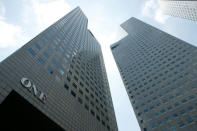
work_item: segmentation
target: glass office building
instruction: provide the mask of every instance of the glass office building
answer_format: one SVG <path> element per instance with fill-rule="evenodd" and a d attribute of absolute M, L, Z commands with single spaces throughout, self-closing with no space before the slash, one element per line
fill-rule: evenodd
<path fill-rule="evenodd" d="M 153 27 L 135 18 L 130 18 L 120 26 L 129 34 L 119 41 L 110 46 L 123 81 L 131 103 L 142 131 L 193 131 L 197 130 L 197 56 L 197 48 L 175 37 Z"/>
<path fill-rule="evenodd" d="M 79 7 L 77 7 L 65 16 L 49 27 L 18 50 L 6 59 L 0 63 L 0 120 L 1 118 L 0 130 L 21 130 L 64 131 L 118 131 L 109 87 L 104 64 L 102 53 L 100 45 L 93 35 L 90 30 L 87 30 L 88 20 Z"/>
<path fill-rule="evenodd" d="M 159 3 L 162 10 L 164 14 L 170 15 L 173 16 L 182 18 L 191 20 L 196 21 L 197 21 L 197 1 L 195 0 L 159 0 Z"/>

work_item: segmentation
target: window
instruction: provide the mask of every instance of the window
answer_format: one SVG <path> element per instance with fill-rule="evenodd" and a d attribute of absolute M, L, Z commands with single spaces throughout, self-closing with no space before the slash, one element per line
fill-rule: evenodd
<path fill-rule="evenodd" d="M 144 113 L 147 113 L 148 111 L 148 109 L 146 109 L 145 108 Z"/>
<path fill-rule="evenodd" d="M 63 63 L 61 64 L 64 69 L 66 69 L 66 65 Z"/>
<path fill-rule="evenodd" d="M 190 88 L 190 90 L 194 90 L 195 88 L 196 87 L 192 86 L 188 88 Z"/>
<path fill-rule="evenodd" d="M 59 61 L 59 57 L 56 55 L 54 55 L 55 60 L 58 61 Z"/>
<path fill-rule="evenodd" d="M 180 128 L 184 127 L 184 125 L 185 125 L 183 121 L 179 122 L 178 124 Z"/>
<path fill-rule="evenodd" d="M 88 96 L 85 96 L 86 100 L 89 101 L 89 100 Z"/>
<path fill-rule="evenodd" d="M 168 102 L 165 98 L 163 101 L 163 103 L 167 103 Z"/>
<path fill-rule="evenodd" d="M 169 98 L 170 100 L 174 99 L 174 96 L 170 96 Z"/>
<path fill-rule="evenodd" d="M 188 101 L 185 99 L 184 99 L 180 102 L 185 103 Z"/>
<path fill-rule="evenodd" d="M 181 115 L 184 115 L 185 114 L 185 110 L 183 108 L 180 112 Z"/>
<path fill-rule="evenodd" d="M 32 48 L 28 48 L 28 52 L 33 56 L 37 55 L 36 54 Z"/>
<path fill-rule="evenodd" d="M 56 47 L 53 43 L 50 44 L 54 50 Z"/>
<path fill-rule="evenodd" d="M 55 78 L 57 82 L 60 82 L 61 80 L 57 75 Z"/>
<path fill-rule="evenodd" d="M 82 99 L 79 97 L 78 96 L 78 101 L 81 105 L 83 103 Z"/>
<path fill-rule="evenodd" d="M 151 126 L 151 128 L 156 128 L 156 124 L 154 122 Z"/>
<path fill-rule="evenodd" d="M 154 116 L 157 117 L 160 115 L 157 113 L 155 113 Z"/>
<path fill-rule="evenodd" d="M 160 111 L 162 114 L 166 112 L 165 109 L 163 109 Z"/>
<path fill-rule="evenodd" d="M 69 89 L 68 85 L 66 84 L 63 86 L 67 89 Z"/>
<path fill-rule="evenodd" d="M 47 49 L 50 54 L 54 53 L 53 52 L 53 51 L 49 46 Z"/>
<path fill-rule="evenodd" d="M 64 71 L 61 69 L 58 70 L 61 75 L 64 75 Z"/>
<path fill-rule="evenodd" d="M 172 121 L 171 120 L 169 117 L 165 117 L 165 121 L 168 122 Z"/>
<path fill-rule="evenodd" d="M 76 97 L 76 93 L 73 91 L 71 91 L 71 95 L 74 97 Z"/>
<path fill-rule="evenodd" d="M 53 60 L 51 63 L 55 68 L 57 66 L 55 62 Z"/>
<path fill-rule="evenodd" d="M 171 126 L 170 129 L 170 131 L 176 131 L 176 126 Z"/>
<path fill-rule="evenodd" d="M 74 83 L 72 84 L 74 88 L 77 88 L 77 85 Z"/>
<path fill-rule="evenodd" d="M 67 79 L 70 83 L 71 80 L 69 76 L 67 76 Z"/>
<path fill-rule="evenodd" d="M 160 120 L 159 119 L 158 125 L 161 126 L 162 125 L 162 121 Z"/>
<path fill-rule="evenodd" d="M 44 46 L 46 45 L 45 41 L 42 39 L 40 39 L 40 43 Z"/>
<path fill-rule="evenodd" d="M 75 75 L 74 78 L 77 82 L 78 80 L 78 79 Z"/>
<path fill-rule="evenodd" d="M 105 127 L 105 123 L 102 119 L 102 123 Z"/>
<path fill-rule="evenodd" d="M 188 109 L 189 111 L 193 111 L 194 110 L 193 106 L 189 106 Z"/>
<path fill-rule="evenodd" d="M 161 104 L 162 103 L 157 103 L 158 108 Z"/>
<path fill-rule="evenodd" d="M 43 56 L 47 59 L 49 58 L 49 55 L 45 52 L 43 52 Z"/>
<path fill-rule="evenodd" d="M 179 106 L 179 103 L 177 102 L 173 105 L 175 105 L 175 107 Z"/>
<path fill-rule="evenodd" d="M 97 114 L 97 117 L 96 117 L 99 122 L 100 120 L 100 118 Z"/>
<path fill-rule="evenodd" d="M 67 58 L 65 56 L 64 59 L 63 59 L 66 64 L 67 62 Z"/>
<path fill-rule="evenodd" d="M 94 117 L 95 116 L 95 112 L 92 110 L 91 109 L 91 113 Z"/>
<path fill-rule="evenodd" d="M 89 108 L 87 104 L 85 104 L 86 111 L 87 110 L 89 110 Z"/>
<path fill-rule="evenodd" d="M 167 107 L 169 111 L 170 110 L 172 109 L 172 106 L 169 106 Z"/>
<path fill-rule="evenodd" d="M 149 116 L 147 120 L 150 121 L 152 120 L 152 116 Z"/>
<path fill-rule="evenodd" d="M 193 123 L 193 119 L 191 117 L 187 117 L 189 118 L 186 118 L 187 123 L 189 124 Z"/>
<path fill-rule="evenodd" d="M 176 113 L 172 115 L 174 116 L 173 117 L 176 119 L 178 116 L 178 114 Z"/>
<path fill-rule="evenodd" d="M 196 96 L 191 95 L 190 97 L 189 95 L 189 100 L 191 100 Z"/>
<path fill-rule="evenodd" d="M 37 59 L 40 64 L 44 66 L 45 62 L 42 58 L 38 57 L 40 58 Z"/>
<path fill-rule="evenodd" d="M 40 50 L 42 48 L 36 43 L 34 44 L 37 49 Z"/>
<path fill-rule="evenodd" d="M 58 50 L 57 53 L 60 57 L 61 56 L 63 52 L 60 50 Z"/>
<path fill-rule="evenodd" d="M 53 72 L 53 71 L 48 65 L 47 70 L 51 75 Z"/>

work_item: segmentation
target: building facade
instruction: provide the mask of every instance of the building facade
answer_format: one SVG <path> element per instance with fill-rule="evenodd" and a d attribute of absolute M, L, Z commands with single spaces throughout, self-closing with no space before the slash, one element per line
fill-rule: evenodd
<path fill-rule="evenodd" d="M 119 41 L 111 45 L 111 49 L 125 86 L 126 90 L 140 126 L 142 131 L 193 131 L 197 130 L 197 100 L 196 102 L 197 96 L 197 48 L 187 43 L 149 25 L 135 18 L 130 18 L 120 26 L 129 34 Z"/>
<path fill-rule="evenodd" d="M 197 1 L 195 0 L 159 0 L 159 3 L 162 10 L 164 14 L 170 15 L 173 16 L 182 18 L 191 20 L 196 21 L 197 21 Z"/>
<path fill-rule="evenodd" d="M 6 59 L 0 63 L 0 111 L 1 121 L 0 130 L 28 130 L 67 131 L 118 131 L 117 126 L 107 78 L 101 49 L 100 45 L 87 27 L 89 21 L 78 6 L 72 11 L 45 30 Z"/>

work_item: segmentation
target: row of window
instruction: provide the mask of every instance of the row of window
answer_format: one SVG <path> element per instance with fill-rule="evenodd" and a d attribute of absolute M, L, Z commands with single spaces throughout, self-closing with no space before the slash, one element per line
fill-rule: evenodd
<path fill-rule="evenodd" d="M 194 118 L 188 117 L 190 116 L 186 117 L 185 121 L 179 121 L 178 120 L 177 125 L 179 128 L 183 128 L 192 124 L 195 124 L 194 120 L 195 119 L 196 121 L 197 119 L 197 115 L 193 117 L 195 118 L 193 119 Z M 161 127 L 161 125 L 162 127 L 164 123 L 162 122 L 169 122 L 172 120 L 168 118 L 170 117 L 166 117 L 165 120 L 166 121 L 161 121 L 160 119 L 157 123 L 153 123 L 151 126 L 152 129 Z M 170 128 L 174 127 L 173 128 L 173 129 L 171 130 L 176 131 L 176 126 L 171 126 Z M 177 114 L 173 114 L 175 115 L 172 117 L 177 117 L 175 118 L 176 120 L 178 116 L 177 115 Z"/>
<path fill-rule="evenodd" d="M 62 46 L 58 46 L 58 44 L 61 40 L 61 37 L 64 35 L 58 35 L 57 38 L 53 38 L 53 41 L 47 43 L 51 43 L 46 47 L 46 45 L 42 45 L 41 47 L 40 43 L 44 43 L 46 44 L 45 40 L 42 39 L 42 42 L 38 42 L 33 44 L 35 46 L 31 48 L 28 48 L 28 52 L 33 56 L 36 56 L 37 54 L 41 54 L 39 55 L 41 56 L 35 57 L 39 63 L 43 66 L 46 66 L 46 70 L 50 73 L 53 74 L 55 69 L 55 71 L 57 70 L 57 73 L 61 75 L 60 76 L 65 74 L 66 64 L 68 58 L 63 60 L 65 62 L 59 62 L 62 58 L 61 59 L 62 54 L 63 56 L 64 48 L 66 48 L 68 53 L 70 52 L 70 53 L 72 52 L 73 44 L 69 44 L 67 48 L 65 45 L 65 42 L 63 42 Z M 79 48 L 79 44 L 80 43 L 76 44 L 76 49 L 74 49 L 75 54 L 76 56 L 77 48 Z M 62 80 L 57 76 L 59 76 L 58 74 L 55 78 L 56 80 L 60 82 Z M 48 34 L 50 35 L 46 34 L 47 37 L 52 37 L 55 35 L 51 33 Z M 75 92 L 73 91 L 71 91 L 71 95 L 76 96 Z M 87 103 L 85 106 L 86 109 L 89 109 L 89 105 Z M 78 79 L 75 75 L 74 77 L 75 81 L 78 81 Z M 48 65 L 46 65 L 48 60 L 50 60 L 50 64 Z M 86 95 L 86 100 L 89 101 L 88 95 L 87 97 Z M 76 84 L 73 84 L 74 89 L 76 86 Z M 57 69 L 59 67 L 59 63 L 61 66 L 61 68 Z M 99 104 L 102 107 L 105 105 Z M 99 91 L 100 95 L 101 94 L 103 93 Z M 55 52 L 57 54 L 52 54 Z M 101 100 L 102 102 L 102 98 L 100 96 Z M 87 90 L 85 91 L 88 91 L 88 89 L 86 88 Z M 94 93 L 97 94 L 98 97 L 98 93 Z M 94 81 L 97 82 L 98 84 L 98 81 Z M 96 67 L 99 68 L 99 67 L 100 66 Z M 102 123 L 106 124 L 103 122 L 102 122 Z M 52 60 L 51 58 L 52 55 Z M 99 61 L 98 63 L 100 64 Z M 100 119 L 99 116 L 98 118 Z M 42 49 L 42 53 L 41 51 Z M 95 72 L 97 72 L 96 70 Z M 98 79 L 97 77 L 96 79 Z M 100 89 L 99 87 L 98 89 Z M 57 51 L 54 51 L 55 50 Z M 84 76 L 84 73 L 83 74 Z M 82 93 L 82 90 L 81 91 Z"/>
<path fill-rule="evenodd" d="M 70 91 L 72 92 L 70 92 L 72 96 L 78 100 L 78 102 L 84 106 L 86 110 L 90 112 L 92 116 L 96 117 L 97 120 L 102 123 L 103 126 L 106 126 L 108 130 L 110 130 L 110 126 L 106 124 L 105 120 L 101 120 L 101 118 L 98 113 L 97 115 L 93 109 L 90 109 L 90 108 L 87 103 L 83 102 L 83 99 L 81 97 L 77 97 L 76 93 L 72 90 Z M 69 89 L 69 87 L 65 84 L 64 88 L 65 87 L 67 89 Z M 106 119 L 109 123 L 109 119 L 106 115 Z M 99 110 L 98 107 L 95 109 Z M 103 114 L 102 115 L 104 118 Z"/>
<path fill-rule="evenodd" d="M 156 105 L 151 105 L 150 107 L 150 111 L 154 109 L 159 108 L 162 104 L 166 105 L 165 104 L 172 102 L 177 98 L 180 99 L 179 97 L 183 96 L 184 95 L 188 95 L 186 94 L 193 91 L 191 90 L 194 90 L 195 88 L 193 86 L 189 88 L 191 91 L 190 91 L 186 89 L 182 90 L 182 91 L 180 94 L 179 92 L 174 95 L 173 94 L 175 93 L 167 91 L 165 91 L 169 93 L 165 93 L 169 95 L 168 99 L 164 98 L 166 99 L 160 99 L 164 97 L 159 98 L 156 96 L 152 98 L 154 99 L 151 99 L 156 101 L 158 100 L 162 100 L 162 102 L 157 102 Z M 180 103 L 184 104 L 196 98 L 195 97 L 194 95 L 193 95 L 188 96 L 187 98 L 183 98 L 180 102 Z M 142 108 L 150 104 L 152 102 L 149 98 L 146 103 L 142 103 L 140 106 L 136 106 L 135 109 L 139 110 L 137 109 Z M 144 108 L 144 113 L 147 113 L 149 109 L 147 107 L 145 110 Z M 180 105 L 178 101 L 174 106 L 176 107 Z M 164 96 L 162 93 L 161 96 Z M 170 93 L 173 95 L 168 94 Z M 173 107 L 169 108 L 172 109 L 172 108 Z"/>
<path fill-rule="evenodd" d="M 78 89 L 80 94 L 82 95 L 85 94 L 81 89 L 85 90 L 85 92 L 91 96 L 91 100 L 95 100 L 97 104 L 98 105 L 102 108 L 104 109 L 104 105 L 108 105 L 106 101 L 101 96 L 104 96 L 102 95 L 106 92 L 100 92 L 99 90 L 99 94 L 100 94 L 99 96 L 98 94 L 94 89 L 90 88 L 95 95 L 96 95 L 95 97 L 92 92 L 91 94 L 90 91 L 88 88 L 89 87 L 88 84 L 86 88 L 84 88 L 84 84 L 80 81 L 79 80 L 76 74 L 74 75 L 72 76 L 74 77 L 69 76 L 73 74 L 70 70 L 69 72 L 69 75 L 67 77 L 68 82 L 71 82 L 71 78 L 73 78 L 75 81 L 74 80 L 71 84 L 73 88 Z M 77 84 L 75 82 L 79 83 L 79 87 L 80 87 L 82 88 L 78 88 Z M 107 112 L 107 109 L 105 109 L 105 112 Z M 89 100 L 89 99 L 87 96 L 86 98 Z M 99 97 L 97 99 L 96 96 Z M 92 84 L 91 86 L 93 86 Z M 106 98 L 105 96 L 104 98 Z"/>

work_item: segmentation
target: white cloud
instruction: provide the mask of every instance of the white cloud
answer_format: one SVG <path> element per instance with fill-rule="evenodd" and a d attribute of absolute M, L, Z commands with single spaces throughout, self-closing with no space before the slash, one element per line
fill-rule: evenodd
<path fill-rule="evenodd" d="M 168 18 L 168 16 L 162 14 L 161 10 L 160 9 L 156 11 L 155 18 L 158 22 L 162 23 L 166 23 L 165 22 Z"/>
<path fill-rule="evenodd" d="M 36 0 L 32 0 L 32 2 L 33 10 L 35 11 L 36 19 L 37 22 L 39 26 L 44 27 L 42 26 L 47 27 L 52 24 L 65 15 L 70 11 L 70 7 L 68 3 L 64 0 L 58 0 L 45 2 L 41 1 L 43 2 Z"/>
<path fill-rule="evenodd" d="M 56 21 L 62 17 L 70 11 L 70 7 L 64 0 L 48 1 L 41 1 L 33 0 L 31 1 L 26 3 L 23 10 L 22 14 L 25 24 L 27 24 L 31 26 L 33 26 L 39 30 L 43 30 L 42 29 L 47 27 L 52 24 Z M 17 48 L 29 40 L 30 39 L 26 36 L 30 36 L 31 38 L 31 29 L 30 31 L 26 30 L 26 33 L 23 26 L 15 25 L 16 24 L 7 23 L 5 16 L 6 10 L 3 4 L 0 1 L 0 37 L 1 35 L 0 44 L 0 48 L 14 47 Z M 37 23 L 33 23 L 33 18 L 36 22 Z M 29 23 L 37 24 L 35 25 L 33 25 Z"/>
<path fill-rule="evenodd" d="M 163 14 L 162 13 L 161 9 L 159 5 L 158 0 L 149 0 L 147 1 L 146 1 L 143 7 L 142 11 L 142 15 L 147 17 L 155 19 L 156 21 L 161 23 L 165 23 L 165 22 L 168 18 L 169 17 Z"/>
<path fill-rule="evenodd" d="M 1 35 L 0 44 L 0 48 L 4 48 L 14 46 L 18 46 L 22 45 L 22 42 L 27 40 L 27 38 L 24 33 L 20 26 L 15 25 L 4 22 L 6 21 L 0 20 L 0 37 Z"/>
<path fill-rule="evenodd" d="M 23 31 L 20 26 L 19 26 L 12 24 L 6 22 L 5 19 L 5 14 L 6 10 L 2 3 L 0 3 L 0 37 L 1 35 L 0 42 L 0 48 L 15 47 L 19 47 L 21 45 L 22 41 L 28 40 L 26 39 L 28 38 L 24 35 Z"/>

